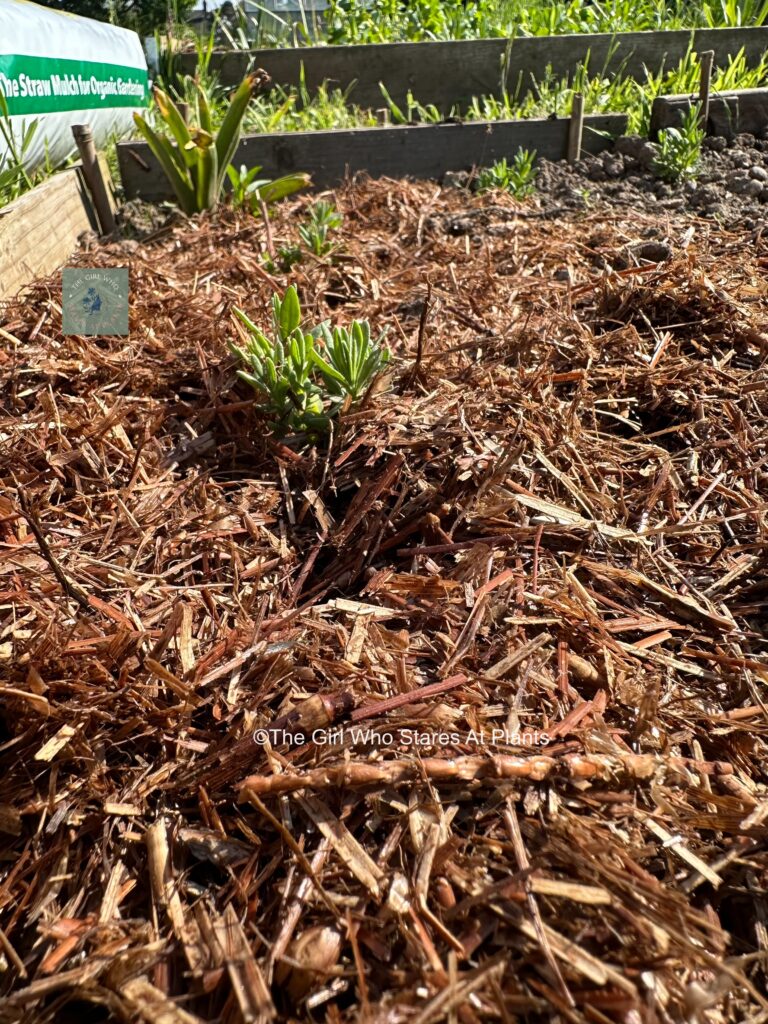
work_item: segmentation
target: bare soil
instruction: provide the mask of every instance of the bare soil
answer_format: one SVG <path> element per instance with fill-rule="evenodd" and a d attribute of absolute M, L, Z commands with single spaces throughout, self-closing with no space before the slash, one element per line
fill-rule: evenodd
<path fill-rule="evenodd" d="M 730 140 L 720 137 L 705 138 L 701 163 L 694 178 L 673 183 L 662 180 L 654 169 L 654 148 L 645 139 L 629 137 L 618 140 L 613 148 L 596 157 L 588 156 L 571 166 L 564 162 L 541 161 L 536 184 L 539 201 L 544 209 L 589 210 L 604 202 L 616 207 L 646 212 L 662 217 L 669 213 L 682 212 L 711 219 L 727 229 L 737 225 L 749 231 L 763 232 L 768 214 L 768 140 L 744 134 Z"/>

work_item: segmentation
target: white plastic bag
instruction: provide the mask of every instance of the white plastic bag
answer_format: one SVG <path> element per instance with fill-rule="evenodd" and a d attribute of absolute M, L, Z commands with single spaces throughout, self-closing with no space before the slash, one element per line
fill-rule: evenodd
<path fill-rule="evenodd" d="M 76 150 L 71 131 L 72 124 L 91 124 L 97 148 L 104 146 L 112 135 L 123 136 L 133 131 L 132 112 L 146 106 L 148 101 L 148 78 L 146 61 L 138 35 L 132 31 L 40 6 L 25 0 L 0 0 L 0 89 L 7 100 L 14 139 L 20 140 L 24 126 L 37 119 L 38 124 L 23 160 L 25 167 L 31 171 L 49 159 L 54 166 L 63 162 Z M 0 167 L 8 148 L 0 132 Z"/>

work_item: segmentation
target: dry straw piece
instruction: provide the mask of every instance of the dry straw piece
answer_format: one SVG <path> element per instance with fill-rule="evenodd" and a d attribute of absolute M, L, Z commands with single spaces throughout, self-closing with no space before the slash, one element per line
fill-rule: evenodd
<path fill-rule="evenodd" d="M 768 249 L 764 240 L 667 214 L 655 221 L 615 207 L 556 221 L 523 216 L 513 200 L 418 184 L 360 181 L 335 197 L 345 221 L 331 259 L 307 258 L 291 272 L 312 321 L 368 319 L 394 351 L 387 375 L 322 438 L 270 438 L 253 394 L 238 384 L 227 346 L 233 304 L 266 323 L 271 294 L 290 280 L 265 269 L 263 223 L 229 211 L 168 224 L 143 241 L 121 240 L 82 251 L 76 264 L 131 267 L 130 338 L 63 337 L 58 281 L 39 282 L 0 314 L 0 692 L 4 701 L 0 750 L 0 1021 L 128 1020 L 167 1024 L 293 1020 L 408 1022 L 736 1022 L 766 1020 L 766 596 L 768 482 Z M 272 211 L 274 246 L 293 243 L 306 199 Z M 664 263 L 642 261 L 643 242 L 664 237 Z"/>

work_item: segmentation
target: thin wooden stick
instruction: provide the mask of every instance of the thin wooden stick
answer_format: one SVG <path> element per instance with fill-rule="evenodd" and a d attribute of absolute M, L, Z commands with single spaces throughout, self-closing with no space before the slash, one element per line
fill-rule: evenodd
<path fill-rule="evenodd" d="M 523 885 L 536 932 L 543 952 L 553 976 L 556 980 L 561 995 L 571 1009 L 577 1005 L 567 985 L 553 953 L 545 931 L 538 905 L 531 885 L 530 874 L 531 866 L 524 843 L 514 804 L 508 797 L 502 813 L 512 844 L 519 871 L 523 876 Z"/>
<path fill-rule="evenodd" d="M 702 762 L 684 758 L 661 758 L 654 755 L 624 754 L 620 756 L 570 754 L 559 758 L 539 754 L 528 757 L 505 755 L 383 761 L 378 763 L 350 762 L 310 770 L 303 774 L 251 775 L 239 785 L 240 800 L 255 802 L 253 798 L 262 795 L 273 796 L 305 789 L 351 788 L 397 784 L 425 777 L 437 782 L 520 780 L 541 781 L 553 775 L 574 779 L 650 778 L 657 770 L 683 768 L 703 774 L 731 775 L 734 767 L 726 762 Z"/>
<path fill-rule="evenodd" d="M 579 93 L 574 93 L 572 101 L 571 115 L 569 124 L 567 146 L 567 157 L 568 163 L 572 164 L 580 159 L 582 145 L 584 114 L 583 94 Z"/>
<path fill-rule="evenodd" d="M 420 368 L 424 352 L 424 343 L 427 319 L 429 314 L 432 291 L 432 285 L 428 281 L 427 286 L 427 293 L 424 300 L 420 316 L 417 340 L 417 352 L 414 372 L 418 372 Z"/>
<path fill-rule="evenodd" d="M 426 685 L 415 690 L 402 693 L 375 703 L 368 704 L 353 712 L 350 717 L 352 722 L 357 722 L 392 710 L 425 698 L 445 693 L 459 686 L 468 681 L 468 677 L 463 674 L 458 674 L 441 681 Z"/>
<path fill-rule="evenodd" d="M 703 52 L 699 55 L 700 61 L 699 122 L 701 126 L 706 132 L 709 114 L 711 80 L 714 58 L 715 55 L 714 50 L 708 50 Z"/>
<path fill-rule="evenodd" d="M 16 481 L 17 494 L 22 513 L 37 542 L 42 556 L 47 561 L 64 592 L 81 606 L 86 611 L 90 613 L 94 611 L 86 593 L 81 587 L 69 579 L 54 556 L 47 541 L 41 524 L 27 499 L 21 484 Z"/>
<path fill-rule="evenodd" d="M 80 154 L 84 176 L 93 199 L 94 206 L 102 234 L 109 235 L 115 230 L 116 224 L 107 189 L 99 162 L 90 125 L 72 125 L 72 132 Z"/>

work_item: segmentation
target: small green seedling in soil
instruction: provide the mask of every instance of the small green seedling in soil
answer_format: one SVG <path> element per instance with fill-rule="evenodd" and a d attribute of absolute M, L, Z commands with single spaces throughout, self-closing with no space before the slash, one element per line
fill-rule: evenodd
<path fill-rule="evenodd" d="M 226 169 L 232 188 L 232 202 L 235 207 L 249 211 L 253 213 L 261 202 L 268 204 L 282 199 L 308 186 L 311 182 L 310 176 L 304 173 L 294 173 L 274 180 L 256 177 L 262 167 L 256 166 L 249 168 L 242 164 L 239 169 L 230 163 Z"/>
<path fill-rule="evenodd" d="M 312 357 L 315 341 L 313 334 L 302 330 L 300 305 L 296 288 L 290 285 L 282 300 L 275 294 L 272 300 L 272 319 L 273 337 L 269 337 L 238 308 L 234 308 L 234 314 L 246 329 L 244 347 L 232 346 L 232 350 L 247 367 L 238 371 L 238 376 L 267 398 L 266 410 L 280 433 L 288 429 L 298 430 L 319 429 L 326 425 L 325 421 L 322 390 L 312 378 L 316 367 Z"/>
<path fill-rule="evenodd" d="M 272 301 L 272 338 L 255 325 L 242 310 L 235 308 L 234 313 L 242 327 L 239 331 L 244 346 L 231 345 L 231 349 L 244 365 L 237 375 L 267 399 L 266 408 L 276 432 L 283 434 L 289 431 L 328 431 L 332 417 L 365 394 L 376 376 L 389 360 L 391 353 L 381 345 L 381 339 L 372 342 L 369 323 L 353 321 L 349 328 L 330 328 L 326 321 L 309 330 L 303 329 L 300 303 L 295 286 L 289 286 L 282 299 L 275 294 Z"/>
<path fill-rule="evenodd" d="M 495 190 L 507 191 L 519 200 L 529 197 L 535 190 L 534 182 L 536 175 L 534 165 L 536 157 L 536 152 L 520 148 L 516 153 L 511 163 L 504 158 L 498 161 L 490 167 L 481 169 L 478 175 L 477 189 L 479 193 Z"/>
<path fill-rule="evenodd" d="M 342 216 L 331 203 L 320 199 L 307 210 L 307 223 L 300 226 L 298 230 L 300 238 L 308 250 L 316 256 L 321 257 L 326 255 L 333 249 L 334 244 L 329 237 L 330 233 L 340 228 L 343 220 Z"/>
<path fill-rule="evenodd" d="M 354 403 L 364 396 L 374 379 L 384 368 L 390 360 L 390 353 L 382 344 L 383 336 L 376 340 L 371 339 L 370 327 L 367 321 L 353 321 L 349 328 L 339 327 L 330 328 L 326 321 L 319 326 L 319 335 L 324 343 L 323 356 L 316 356 L 317 364 L 331 397 L 341 405 L 349 397 Z"/>
<path fill-rule="evenodd" d="M 278 248 L 274 258 L 268 256 L 265 259 L 265 269 L 270 273 L 274 273 L 278 272 L 287 273 L 291 270 L 293 266 L 302 261 L 302 249 L 297 245 L 288 245 Z"/>
<path fill-rule="evenodd" d="M 660 131 L 658 141 L 658 154 L 654 167 L 656 174 L 665 181 L 676 182 L 695 178 L 700 164 L 702 144 L 706 133 L 700 122 L 700 106 L 692 104 L 684 115 L 680 127 L 670 127 Z"/>

